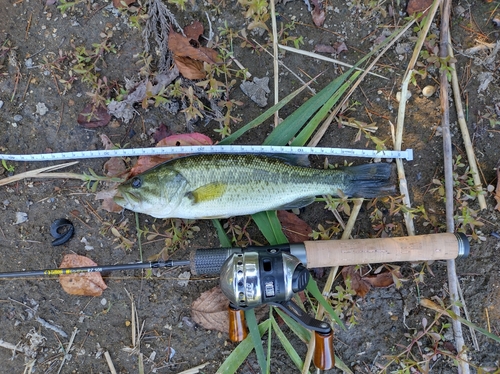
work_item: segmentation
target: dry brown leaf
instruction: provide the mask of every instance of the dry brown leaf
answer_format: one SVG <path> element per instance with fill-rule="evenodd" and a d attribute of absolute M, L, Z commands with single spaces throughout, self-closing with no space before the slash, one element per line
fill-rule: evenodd
<path fill-rule="evenodd" d="M 187 38 L 195 40 L 199 40 L 200 36 L 203 34 L 204 30 L 203 24 L 202 23 L 198 21 L 194 21 L 193 23 L 185 27 L 184 28 L 184 32 Z"/>
<path fill-rule="evenodd" d="M 342 269 L 342 274 L 344 281 L 348 278 L 352 279 L 351 280 L 351 288 L 355 291 L 358 296 L 363 297 L 367 294 L 371 287 L 376 287 L 381 288 L 390 286 L 394 284 L 394 277 L 400 278 L 402 276 L 398 270 L 388 271 L 382 272 L 374 275 L 370 275 L 362 276 L 361 275 L 359 270 L 356 270 L 356 266 L 347 266 Z M 365 267 L 360 271 L 364 274 L 369 269 Z"/>
<path fill-rule="evenodd" d="M 281 210 L 277 212 L 278 218 L 282 226 L 285 235 L 291 243 L 300 243 L 310 239 L 309 234 L 311 234 L 313 230 L 306 222 L 301 219 L 295 214 L 291 212 Z"/>
<path fill-rule="evenodd" d="M 358 271 L 356 271 L 356 266 L 347 266 L 342 269 L 342 274 L 344 281 L 349 278 L 351 281 L 351 288 L 355 291 L 358 296 L 363 297 L 367 294 L 371 287 L 370 283 L 364 280 L 363 279 Z"/>
<path fill-rule="evenodd" d="M 193 46 L 190 39 L 178 33 L 171 31 L 169 35 L 168 47 L 175 56 L 182 57 L 188 57 L 192 59 L 206 62 L 212 64 L 216 64 L 220 62 L 218 58 L 218 52 L 212 49 L 201 46 L 197 48 Z M 197 44 L 196 40 L 193 44 Z"/>
<path fill-rule="evenodd" d="M 165 146 L 181 146 L 204 145 L 213 145 L 212 140 L 208 137 L 200 133 L 190 133 L 188 134 L 178 134 L 169 136 L 159 141 L 156 146 L 158 147 Z M 149 156 L 140 156 L 137 162 L 131 170 L 129 177 L 132 177 L 145 171 L 161 163 L 183 155 L 175 155 Z"/>
<path fill-rule="evenodd" d="M 394 283 L 394 279 L 392 274 L 388 271 L 374 275 L 371 275 L 363 277 L 362 279 L 367 282 L 373 287 L 377 287 L 382 288 L 390 286 Z"/>
<path fill-rule="evenodd" d="M 322 5 L 319 1 L 320 0 L 311 0 L 311 2 L 314 6 L 314 8 L 312 12 L 311 11 L 313 21 L 314 23 L 317 27 L 321 27 L 325 21 L 326 15 Z"/>
<path fill-rule="evenodd" d="M 178 56 L 174 55 L 174 60 L 175 64 L 181 75 L 188 79 L 194 80 L 203 79 L 206 77 L 206 73 L 204 69 L 203 62 L 186 57 Z"/>
<path fill-rule="evenodd" d="M 62 275 L 59 276 L 59 281 L 65 292 L 72 295 L 95 296 L 100 296 L 107 287 L 102 278 L 100 273 L 94 272 L 90 273 L 86 273 Z M 64 256 L 63 260 L 59 268 L 73 268 L 93 266 L 97 266 L 96 263 L 87 257 L 71 254 L 69 254 Z"/>
<path fill-rule="evenodd" d="M 229 328 L 229 316 L 228 311 L 229 301 L 223 293 L 220 287 L 217 286 L 201 294 L 192 304 L 192 318 L 196 323 L 209 330 L 215 330 L 227 333 Z M 268 306 L 265 304 L 255 308 L 255 312 L 257 321 L 262 320 L 268 313 Z"/>
<path fill-rule="evenodd" d="M 228 306 L 229 302 L 225 295 L 221 291 L 220 287 L 215 287 L 201 294 L 199 298 L 194 301 L 191 307 L 192 317 L 194 321 L 202 326 L 206 329 L 219 331 L 227 333 L 229 328 Z"/>
<path fill-rule="evenodd" d="M 314 46 L 314 52 L 322 53 L 326 53 L 335 54 L 336 52 L 336 48 L 330 45 L 320 44 L 318 44 Z"/>
<path fill-rule="evenodd" d="M 424 12 L 427 9 L 432 5 L 433 1 L 434 0 L 409 0 L 406 8 L 408 15 L 412 16 L 416 13 L 423 12 L 425 13 L 422 15 L 424 15 L 428 12 Z"/>

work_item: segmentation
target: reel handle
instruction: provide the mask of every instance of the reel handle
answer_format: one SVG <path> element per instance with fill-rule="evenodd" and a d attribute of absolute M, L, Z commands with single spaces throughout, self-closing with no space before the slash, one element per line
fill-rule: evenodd
<path fill-rule="evenodd" d="M 240 342 L 244 340 L 248 335 L 248 331 L 244 313 L 244 310 L 240 309 L 236 307 L 229 303 L 228 311 L 229 315 L 229 339 L 233 342 Z"/>
<path fill-rule="evenodd" d="M 313 356 L 313 362 L 316 367 L 321 370 L 328 370 L 332 369 L 335 365 L 335 359 L 333 343 L 333 330 L 326 334 L 314 331 L 315 341 L 315 348 Z"/>

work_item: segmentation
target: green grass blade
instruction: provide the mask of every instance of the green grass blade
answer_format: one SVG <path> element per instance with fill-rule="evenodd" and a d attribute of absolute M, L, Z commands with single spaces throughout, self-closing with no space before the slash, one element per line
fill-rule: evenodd
<path fill-rule="evenodd" d="M 222 226 L 222 225 L 218 219 L 212 219 L 212 222 L 217 231 L 217 233 L 220 243 L 221 247 L 226 248 L 231 248 L 232 246 L 231 240 L 228 237 Z"/>
<path fill-rule="evenodd" d="M 336 314 L 330 304 L 326 301 L 318 287 L 316 282 L 310 277 L 306 288 L 308 292 L 310 292 L 313 296 L 324 308 L 330 315 L 334 321 L 346 331 L 346 327 L 340 319 Z"/>
<path fill-rule="evenodd" d="M 261 212 L 251 215 L 254 221 L 267 240 L 271 245 L 276 245 L 286 243 L 288 243 L 288 239 L 286 237 L 283 233 L 280 221 L 277 217 L 276 211 L 267 211 L 265 212 Z"/>
<path fill-rule="evenodd" d="M 354 374 L 353 373 L 345 363 L 336 355 L 335 356 L 335 367 L 341 370 L 342 370 L 343 373 L 352 374 Z"/>
<path fill-rule="evenodd" d="M 304 363 L 297 352 L 281 330 L 274 317 L 271 315 L 271 323 L 273 330 L 276 334 L 286 352 L 298 369 L 302 370 Z"/>
<path fill-rule="evenodd" d="M 218 374 L 234 374 L 246 359 L 251 352 L 254 347 L 254 344 L 251 336 L 248 336 L 244 341 L 240 343 L 226 359 L 222 364 L 217 371 Z M 260 324 L 258 327 L 259 336 L 262 336 L 265 332 L 271 328 L 271 321 L 268 319 Z"/>
<path fill-rule="evenodd" d="M 286 145 L 300 130 L 313 115 L 337 90 L 348 78 L 351 74 L 353 69 L 350 69 L 330 83 L 323 89 L 315 95 L 309 99 L 283 121 L 280 125 L 276 127 L 266 139 L 263 144 L 266 145 Z"/>
<path fill-rule="evenodd" d="M 268 331 L 267 351 L 267 362 L 266 373 L 270 373 L 271 356 L 272 348 L 272 329 L 271 327 Z M 270 306 L 269 311 L 269 318 L 271 318 L 274 307 Z"/>
<path fill-rule="evenodd" d="M 292 146 L 301 146 L 305 145 L 308 140 L 316 130 L 319 125 L 328 114 L 332 107 L 338 102 L 341 97 L 349 88 L 354 82 L 361 73 L 360 71 L 355 71 L 351 77 L 337 89 L 337 90 L 326 102 L 318 111 L 297 136 L 291 143 Z"/>
<path fill-rule="evenodd" d="M 304 85 L 290 94 L 284 98 L 253 120 L 229 136 L 217 143 L 221 145 L 227 144 L 231 144 L 241 136 L 248 131 L 258 126 L 273 115 L 276 112 L 282 108 L 287 104 L 307 87 L 309 84 Z"/>
<path fill-rule="evenodd" d="M 262 343 L 261 336 L 255 314 L 255 310 L 253 308 L 251 309 L 245 310 L 245 317 L 246 321 L 249 331 L 249 336 L 252 338 L 259 365 L 261 369 L 261 373 L 267 373 L 266 368 L 267 370 L 267 362 Z"/>

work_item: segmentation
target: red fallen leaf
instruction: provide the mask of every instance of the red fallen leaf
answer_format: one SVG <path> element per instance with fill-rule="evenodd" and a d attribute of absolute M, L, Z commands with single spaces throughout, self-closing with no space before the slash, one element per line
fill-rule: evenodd
<path fill-rule="evenodd" d="M 91 273 L 85 273 L 61 275 L 59 277 L 59 281 L 65 292 L 72 295 L 95 296 L 100 296 L 107 287 L 102 278 L 100 273 L 95 272 Z M 64 256 L 63 260 L 59 268 L 74 268 L 92 266 L 97 266 L 96 263 L 87 257 L 71 254 L 69 254 Z"/>
<path fill-rule="evenodd" d="M 194 21 L 193 23 L 187 26 L 183 30 L 187 38 L 195 40 L 199 40 L 200 36 L 203 34 L 204 30 L 203 24 L 202 23 L 198 21 Z"/>
<path fill-rule="evenodd" d="M 96 107 L 91 102 L 85 106 L 84 110 L 78 115 L 77 122 L 82 126 L 86 128 L 91 128 L 102 127 L 107 125 L 111 119 L 111 116 L 108 112 L 106 107 L 101 105 Z"/>
<path fill-rule="evenodd" d="M 203 79 L 206 77 L 206 73 L 204 69 L 203 62 L 189 58 L 190 57 L 185 57 L 174 55 L 174 62 L 179 71 L 181 75 L 188 79 L 194 80 Z"/>
<path fill-rule="evenodd" d="M 213 144 L 211 138 L 199 133 L 190 133 L 188 134 L 182 134 L 172 135 L 160 140 L 156 146 L 158 147 L 165 146 L 178 146 L 201 145 L 209 145 Z M 177 157 L 182 156 L 179 154 L 177 155 L 147 156 L 141 156 L 137 161 L 130 171 L 129 177 L 132 177 L 145 171 L 157 165 L 158 164 Z"/>
<path fill-rule="evenodd" d="M 153 139 L 154 139 L 156 143 L 170 135 L 171 135 L 171 133 L 165 124 L 161 124 L 155 131 L 155 132 L 153 135 Z"/>
<path fill-rule="evenodd" d="M 282 226 L 285 235 L 291 243 L 300 243 L 310 239 L 309 234 L 311 234 L 313 230 L 306 222 L 299 218 L 296 214 L 283 210 L 279 210 L 277 213 L 278 218 Z"/>
<path fill-rule="evenodd" d="M 202 61 L 212 64 L 216 64 L 220 62 L 218 58 L 217 51 L 212 49 L 200 46 L 199 48 L 195 48 L 191 43 L 190 39 L 182 35 L 171 30 L 169 36 L 168 47 L 174 55 L 181 57 L 188 57 L 195 60 Z"/>

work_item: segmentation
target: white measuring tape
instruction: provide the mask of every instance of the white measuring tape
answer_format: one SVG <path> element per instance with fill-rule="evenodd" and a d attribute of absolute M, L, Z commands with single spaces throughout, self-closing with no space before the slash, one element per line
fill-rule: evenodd
<path fill-rule="evenodd" d="M 296 154 L 328 156 L 340 156 L 374 158 L 401 158 L 409 161 L 413 160 L 413 150 L 409 149 L 401 151 L 386 150 L 382 151 L 343 148 L 311 147 L 274 146 L 254 145 L 209 145 L 207 146 L 191 146 L 159 147 L 105 150 L 61 152 L 51 153 L 22 155 L 0 154 L 0 159 L 12 161 L 47 161 L 98 158 L 119 157 L 127 157 L 147 155 L 192 154 L 224 153 L 239 154 L 243 153 Z"/>

